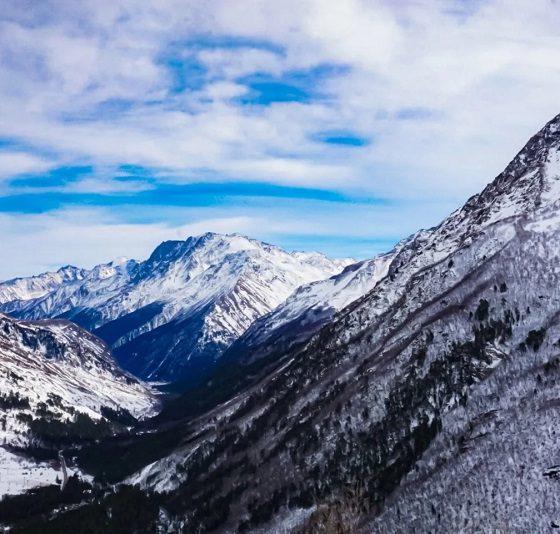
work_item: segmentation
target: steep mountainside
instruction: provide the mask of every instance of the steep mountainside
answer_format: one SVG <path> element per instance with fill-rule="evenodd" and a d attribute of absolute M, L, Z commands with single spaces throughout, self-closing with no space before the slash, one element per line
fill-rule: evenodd
<path fill-rule="evenodd" d="M 152 392 L 140 382 L 121 370 L 112 357 L 106 345 L 99 339 L 73 324 L 66 321 L 58 320 L 32 322 L 18 321 L 0 313 L 0 389 L 4 405 L 19 396 L 21 406 L 25 404 L 31 413 L 43 402 L 62 414 L 80 410 L 95 417 L 100 416 L 100 407 L 105 406 L 116 410 L 122 408 L 128 410 L 136 417 L 143 417 L 154 414 L 158 404 Z M 8 410 L 3 416 L 7 423 L 0 436 L 11 442 L 18 441 L 25 442 L 27 437 L 16 432 L 23 425 L 14 423 L 13 412 Z"/>
<path fill-rule="evenodd" d="M 558 508 L 552 495 L 559 461 L 554 426 L 559 396 L 560 282 L 560 115 L 539 132 L 492 183 L 434 229 L 417 233 L 394 255 L 386 275 L 365 297 L 349 305 L 306 343 L 278 357 L 276 367 L 233 398 L 201 416 L 178 422 L 176 431 L 183 434 L 182 444 L 166 457 L 139 470 L 129 480 L 144 488 L 167 492 L 161 503 L 169 514 L 163 522 L 172 530 L 231 531 L 236 529 L 269 532 L 305 525 L 308 532 L 316 532 L 325 520 L 336 523 L 344 513 L 347 527 L 384 532 L 422 531 L 481 531 L 545 532 L 558 521 Z M 352 526 L 347 513 L 363 515 Z M 359 505 L 347 502 L 350 489 Z"/>
<path fill-rule="evenodd" d="M 224 360 L 250 363 L 264 357 L 268 357 L 284 352 L 298 344 L 306 341 L 324 325 L 330 321 L 337 312 L 365 295 L 374 288 L 376 284 L 386 276 L 391 262 L 407 241 L 397 244 L 394 250 L 386 254 L 347 266 L 342 272 L 327 279 L 300 286 L 290 297 L 271 312 L 256 320 L 249 328 L 228 350 L 224 356 Z"/>
<path fill-rule="evenodd" d="M 19 317 L 30 319 L 62 317 L 80 324 L 108 342 L 122 366 L 139 376 L 150 379 L 175 380 L 195 377 L 215 363 L 225 349 L 247 329 L 257 318 L 270 311 L 287 298 L 294 289 L 302 284 L 331 276 L 341 270 L 349 261 L 332 261 L 317 253 L 288 253 L 276 247 L 237 235 L 226 236 L 209 233 L 182 241 L 168 241 L 157 247 L 148 260 L 141 262 L 123 260 L 96 267 L 82 279 L 63 284 L 45 296 L 31 300 L 10 303 L 10 310 Z"/>
<path fill-rule="evenodd" d="M 152 391 L 119 368 L 103 342 L 75 325 L 66 321 L 22 322 L 0 314 L 0 442 L 5 446 L 24 448 L 54 439 L 58 441 L 75 430 L 82 434 L 87 431 L 104 429 L 101 422 L 127 412 L 138 418 L 154 415 L 159 404 Z M 39 473 L 48 479 L 53 470 L 44 465 L 36 465 L 28 460 L 19 460 L 4 448 L 0 448 L 0 494 L 17 492 L 33 485 L 33 475 Z"/>

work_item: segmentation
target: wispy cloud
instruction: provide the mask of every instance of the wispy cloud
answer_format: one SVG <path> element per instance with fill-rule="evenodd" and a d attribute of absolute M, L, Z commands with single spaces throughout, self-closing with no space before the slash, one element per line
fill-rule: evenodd
<path fill-rule="evenodd" d="M 0 151 L 0 179 L 11 178 L 15 177 L 19 175 L 33 172 L 44 171 L 53 165 L 53 163 L 30 153 L 14 151 Z"/>
<path fill-rule="evenodd" d="M 316 0 L 293 1 L 165 0 L 155 3 L 101 0 L 78 2 L 51 0 L 31 4 L 7 0 L 0 17 L 0 210 L 43 213 L 82 203 L 99 208 L 123 205 L 138 196 L 145 211 L 162 212 L 156 196 L 165 197 L 166 188 L 194 184 L 254 184 L 244 197 L 248 210 L 263 183 L 292 191 L 323 190 L 344 196 L 349 210 L 359 198 L 393 198 L 395 211 L 373 207 L 379 215 L 366 230 L 374 240 L 392 239 L 398 232 L 388 230 L 402 206 L 413 206 L 414 228 L 435 222 L 421 206 L 429 200 L 438 214 L 475 192 L 499 172 L 530 135 L 557 112 L 557 92 L 560 82 L 559 6 L 547 0 L 512 4 L 504 0 L 454 1 L 343 0 L 327 3 Z M 281 225 L 288 215 L 275 209 L 261 215 L 270 227 L 278 224 L 277 238 L 309 244 L 303 222 L 298 232 Z M 351 213 L 339 207 L 329 216 L 348 230 L 348 242 L 364 238 L 340 222 Z M 217 202 L 212 217 L 199 213 L 201 224 L 209 220 L 230 220 L 223 203 Z M 129 212 L 122 208 L 116 225 L 134 234 Z M 31 190 L 44 194 L 42 211 L 30 197 Z M 305 212 L 288 211 L 290 217 L 311 224 Z M 68 168 L 89 167 L 88 173 L 72 177 Z M 58 241 L 42 253 L 52 258 Z M 99 258 L 104 256 L 101 243 L 92 249 Z M 204 203 L 210 206 L 215 195 L 207 194 Z M 194 212 L 182 213 L 193 223 Z M 185 194 L 184 207 L 193 207 Z M 314 212 L 324 225 L 329 222 Z"/>
<path fill-rule="evenodd" d="M 2 261 L 0 265 L 0 279 L 40 272 L 66 264 L 74 264 L 86 267 L 121 256 L 144 260 L 160 241 L 168 239 L 181 239 L 208 231 L 245 234 L 291 249 L 321 250 L 333 256 L 363 258 L 388 250 L 402 235 L 407 235 L 416 229 L 416 220 L 422 219 L 431 224 L 435 223 L 442 210 L 447 212 L 452 206 L 436 206 L 428 201 L 421 205 L 403 203 L 398 206 L 389 202 L 345 202 L 341 199 L 305 199 L 294 197 L 262 196 L 257 199 L 248 197 L 224 199 L 217 203 L 192 202 L 190 206 L 157 204 L 146 210 L 141 204 L 124 204 L 93 207 L 51 205 L 51 209 L 41 211 L 40 206 L 32 213 L 0 211 L 0 233 L 2 237 Z"/>

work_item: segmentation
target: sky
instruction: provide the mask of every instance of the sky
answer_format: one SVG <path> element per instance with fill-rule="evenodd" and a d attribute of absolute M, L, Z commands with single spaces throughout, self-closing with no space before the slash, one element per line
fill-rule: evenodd
<path fill-rule="evenodd" d="M 560 110 L 560 3 L 552 0 L 282 0 L 81 0 L 3 0 L 0 16 L 0 279 L 28 275 L 70 264 L 88 267 L 122 256 L 144 259 L 159 242 L 207 232 L 241 233 L 291 249 L 319 250 L 335 257 L 365 258 L 390 249 L 398 239 L 437 223 L 500 173 L 526 141 Z"/>

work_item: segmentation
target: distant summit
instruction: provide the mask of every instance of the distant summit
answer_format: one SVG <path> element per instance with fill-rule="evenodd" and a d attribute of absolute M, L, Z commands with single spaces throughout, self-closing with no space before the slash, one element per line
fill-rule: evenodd
<path fill-rule="evenodd" d="M 193 379 L 216 362 L 224 350 L 259 317 L 269 312 L 282 302 L 300 285 L 329 277 L 341 271 L 351 260 L 331 260 L 319 253 L 287 252 L 277 247 L 236 234 L 228 235 L 206 233 L 183 241 L 167 241 L 160 244 L 146 261 L 140 262 L 123 258 L 97 266 L 89 271 L 75 269 L 72 275 L 52 274 L 0 284 L 0 309 L 25 319 L 66 318 L 94 332 L 111 345 L 121 365 L 143 379 L 168 380 Z M 36 280 L 48 279 L 37 291 L 32 292 Z M 25 292 L 12 289 L 14 285 L 25 288 Z"/>

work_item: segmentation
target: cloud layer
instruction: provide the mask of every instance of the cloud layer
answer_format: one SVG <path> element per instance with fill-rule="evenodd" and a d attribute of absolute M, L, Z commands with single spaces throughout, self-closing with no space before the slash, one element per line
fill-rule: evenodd
<path fill-rule="evenodd" d="M 163 237 L 214 229 L 251 233 L 296 247 L 318 247 L 330 252 L 367 256 L 418 227 L 431 224 L 495 176 L 534 131 L 559 112 L 556 95 L 560 84 L 560 6 L 555 1 L 512 2 L 499 1 L 394 1 L 244 0 L 164 0 L 148 3 L 125 0 L 48 0 L 38 3 L 7 0 L 0 17 L 0 226 L 9 255 L 0 265 L 0 278 L 72 261 L 85 265 L 130 252 L 142 257 Z M 227 193 L 194 194 L 188 186 L 213 183 Z M 43 243 L 28 253 L 18 243 Z M 334 201 L 321 196 L 321 191 L 339 195 Z M 347 224 L 347 217 L 361 217 L 360 224 Z M 231 188 L 242 188 L 244 193 L 231 195 Z"/>

